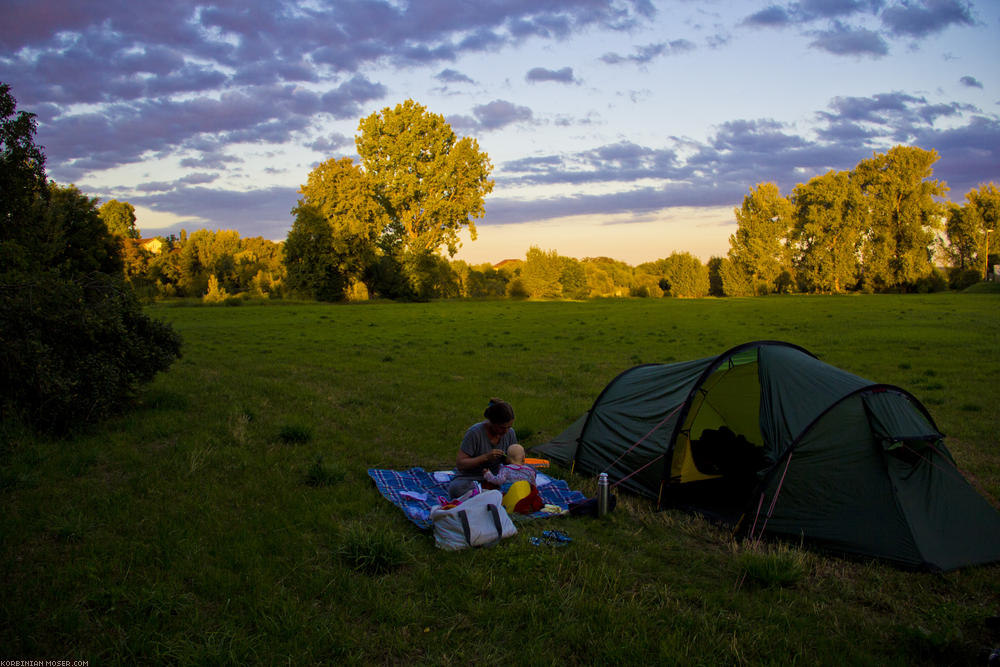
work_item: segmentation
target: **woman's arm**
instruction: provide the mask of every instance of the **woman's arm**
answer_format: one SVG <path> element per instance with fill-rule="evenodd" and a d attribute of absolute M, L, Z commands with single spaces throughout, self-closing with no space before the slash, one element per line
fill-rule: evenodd
<path fill-rule="evenodd" d="M 460 449 L 457 456 L 456 466 L 459 471 L 466 472 L 481 469 L 486 467 L 491 463 L 498 461 L 504 456 L 504 451 L 495 449 L 480 456 L 472 457 Z"/>

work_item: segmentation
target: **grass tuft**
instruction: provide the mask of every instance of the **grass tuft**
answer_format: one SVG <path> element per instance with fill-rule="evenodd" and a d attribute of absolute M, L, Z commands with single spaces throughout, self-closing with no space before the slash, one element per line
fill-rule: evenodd
<path fill-rule="evenodd" d="M 312 439 L 312 431 L 310 427 L 299 424 L 287 424 L 282 426 L 279 432 L 279 439 L 286 444 L 302 444 L 308 442 Z"/>
<path fill-rule="evenodd" d="M 343 470 L 334 465 L 325 464 L 321 455 L 310 467 L 306 473 L 306 477 L 305 481 L 307 485 L 315 487 L 330 486 L 338 483 L 344 480 L 346 475 Z"/>
<path fill-rule="evenodd" d="M 387 574 L 401 567 L 406 562 L 406 552 L 400 538 L 383 528 L 367 524 L 352 523 L 344 531 L 336 551 L 341 560 L 353 570 L 369 575 L 378 575 Z"/>
<path fill-rule="evenodd" d="M 800 549 L 784 543 L 768 544 L 755 543 L 746 543 L 738 552 L 736 563 L 741 583 L 747 582 L 760 587 L 792 587 L 802 580 L 807 570 L 807 554 Z"/>

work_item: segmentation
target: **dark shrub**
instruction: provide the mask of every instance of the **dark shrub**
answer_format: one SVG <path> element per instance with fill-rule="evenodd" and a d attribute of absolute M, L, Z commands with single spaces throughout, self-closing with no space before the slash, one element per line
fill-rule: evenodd
<path fill-rule="evenodd" d="M 18 284 L 0 284 L 0 401 L 5 417 L 14 416 L 49 430 L 64 430 L 79 422 L 92 421 L 124 407 L 140 384 L 148 382 L 180 356 L 181 339 L 172 328 L 145 315 L 137 299 L 121 280 L 101 273 L 72 281 L 47 274 Z"/>
<path fill-rule="evenodd" d="M 958 291 L 963 290 L 978 282 L 982 279 L 982 274 L 979 270 L 967 268 L 963 269 L 955 267 L 949 271 L 949 288 Z"/>

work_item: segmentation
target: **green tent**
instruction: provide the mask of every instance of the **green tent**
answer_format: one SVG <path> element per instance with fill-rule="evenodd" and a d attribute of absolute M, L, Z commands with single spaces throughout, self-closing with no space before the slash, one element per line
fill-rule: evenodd
<path fill-rule="evenodd" d="M 656 500 L 659 505 L 684 508 L 729 522 L 753 538 L 764 533 L 804 539 L 836 552 L 883 558 L 910 567 L 944 570 L 1000 560 L 1000 514 L 970 486 L 957 468 L 930 414 L 914 396 L 899 387 L 874 383 L 822 362 L 797 345 L 774 341 L 759 341 L 738 346 L 718 356 L 674 364 L 647 364 L 631 368 L 612 380 L 596 399 L 591 409 L 555 439 L 532 449 L 532 456 L 544 456 L 581 474 L 608 473 L 611 483 Z"/>

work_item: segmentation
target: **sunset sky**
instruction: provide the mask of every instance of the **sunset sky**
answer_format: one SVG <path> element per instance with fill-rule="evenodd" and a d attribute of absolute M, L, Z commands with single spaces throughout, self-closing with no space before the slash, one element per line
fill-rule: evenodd
<path fill-rule="evenodd" d="M 284 240 L 300 186 L 316 163 L 332 157 L 357 157 L 353 140 L 360 118 L 411 98 L 447 119 L 458 134 L 474 137 L 493 162 L 495 183 L 476 242 L 466 241 L 458 257 L 474 263 L 521 257 L 532 244 L 573 257 L 606 255 L 634 264 L 686 250 L 704 259 L 725 253 L 735 225 L 732 209 L 755 183 L 774 180 L 787 195 L 795 184 L 832 169 L 841 170 L 899 143 L 938 151 L 935 177 L 948 182 L 952 202 L 982 182 L 1000 182 L 1000 3 L 993 0 L 803 0 L 799 2 L 598 0 L 240 1 L 200 2 L 0 0 L 0 80 L 11 85 L 19 109 L 36 113 L 50 177 L 106 201 L 113 198 L 134 204 L 143 236 L 198 229 L 235 229 L 242 235 Z"/>

